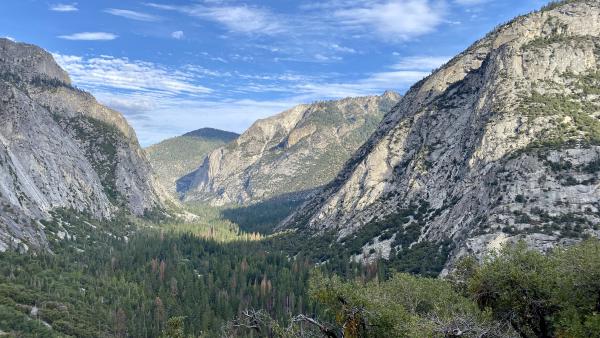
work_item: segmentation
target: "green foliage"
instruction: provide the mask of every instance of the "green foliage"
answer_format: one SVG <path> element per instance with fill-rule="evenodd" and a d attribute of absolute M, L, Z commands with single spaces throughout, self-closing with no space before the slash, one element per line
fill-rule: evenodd
<path fill-rule="evenodd" d="M 186 317 L 182 316 L 173 317 L 168 320 L 166 324 L 166 329 L 162 332 L 161 338 L 185 338 L 185 331 L 184 322 Z"/>
<path fill-rule="evenodd" d="M 28 85 L 33 86 L 39 89 L 46 90 L 55 90 L 58 88 L 64 88 L 82 93 L 86 93 L 80 89 L 55 78 L 51 78 L 44 76 L 37 75 L 29 80 L 23 78 L 21 74 L 16 72 L 13 70 L 5 71 L 7 70 L 0 70 L 0 80 L 4 81 L 13 85 L 24 93 L 29 94 L 29 90 Z"/>
<path fill-rule="evenodd" d="M 499 324 L 493 322 L 487 313 L 479 311 L 475 303 L 455 291 L 449 282 L 439 279 L 424 278 L 402 273 L 393 275 L 389 280 L 383 282 L 375 281 L 366 283 L 358 282 L 345 282 L 337 277 L 328 277 L 316 272 L 310 280 L 310 295 L 317 301 L 324 305 L 327 313 L 337 324 L 344 337 L 450 337 L 458 331 L 465 337 L 478 337 L 481 333 L 486 337 L 504 337 L 510 334 L 510 330 L 503 330 Z"/>
<path fill-rule="evenodd" d="M 248 230 L 242 230 L 239 225 L 229 220 L 222 217 L 222 210 L 218 208 L 203 204 L 190 204 L 185 205 L 187 210 L 198 216 L 197 220 L 189 220 L 185 221 L 179 220 L 164 222 L 159 226 L 163 229 L 167 229 L 176 233 L 189 233 L 202 238 L 214 240 L 218 242 L 249 241 L 260 240 L 263 236 L 256 232 L 252 232 Z"/>
<path fill-rule="evenodd" d="M 456 284 L 462 292 L 472 296 L 481 308 L 489 310 L 497 320 L 507 320 L 522 337 L 598 337 L 600 319 L 598 315 L 600 311 L 598 296 L 600 292 L 600 242 L 596 240 L 588 240 L 580 244 L 562 249 L 557 249 L 546 255 L 527 249 L 524 243 L 506 247 L 499 253 L 492 256 L 481 265 L 469 263 L 466 268 L 460 269 L 453 280 L 461 282 Z"/>
<path fill-rule="evenodd" d="M 600 121 L 592 115 L 597 111 L 598 107 L 594 104 L 579 98 L 575 95 L 545 94 L 544 95 L 534 91 L 531 96 L 523 98 L 519 109 L 533 121 L 537 118 L 542 117 L 551 117 L 549 122 L 553 123 L 553 127 L 544 131 L 543 141 L 534 143 L 531 147 L 536 148 L 550 147 L 555 148 L 569 143 L 577 142 L 589 145 L 596 145 L 600 144 Z"/>
<path fill-rule="evenodd" d="M 10 254 L 1 254 L 0 267 L 3 276 L 14 276 L 10 279 L 0 280 L 7 290 L 0 299 L 16 310 L 30 307 L 39 302 L 40 314 L 59 333 L 83 337 L 113 335 L 119 326 L 115 318 L 115 309 L 121 309 L 124 330 L 131 336 L 156 336 L 167 328 L 166 318 L 185 315 L 187 332 L 195 335 L 206 334 L 214 336 L 225 322 L 243 309 L 251 307 L 264 308 L 276 318 L 286 317 L 289 312 L 311 312 L 310 305 L 303 295 L 308 277 L 308 266 L 301 262 L 291 262 L 281 255 L 267 253 L 249 245 L 237 243 L 234 248 L 184 235 L 174 237 L 168 234 L 146 234 L 133 237 L 126 246 L 123 242 L 113 242 L 109 250 L 89 251 L 79 254 L 66 252 L 53 256 L 21 256 Z"/>
<path fill-rule="evenodd" d="M 417 243 L 408 248 L 399 251 L 396 256 L 392 256 L 390 260 L 387 264 L 396 271 L 407 272 L 424 276 L 437 277 L 444 267 L 448 259 L 450 252 L 454 248 L 453 244 L 450 240 L 446 240 L 439 243 L 425 241 Z"/>
<path fill-rule="evenodd" d="M 552 10 L 564 5 L 568 4 L 583 1 L 581 0 L 555 0 L 557 1 L 552 1 L 550 2 L 546 5 L 541 8 L 541 12 L 548 11 Z"/>
<path fill-rule="evenodd" d="M 533 39 L 521 47 L 524 50 L 544 48 L 545 47 L 554 44 L 563 44 L 572 41 L 573 37 L 562 35 L 555 34 L 553 35 L 545 36 L 541 36 Z"/>
<path fill-rule="evenodd" d="M 14 336 L 27 338 L 32 337 L 46 338 L 61 337 L 61 335 L 54 332 L 43 324 L 40 320 L 31 319 L 24 313 L 4 304 L 0 304 L 0 328 L 10 336 Z M 4 302 L 5 299 L 0 298 L 0 302 Z M 1 288 L 4 285 L 0 285 Z"/>
<path fill-rule="evenodd" d="M 58 115 L 54 115 L 55 120 L 77 140 L 84 148 L 86 157 L 91 163 L 94 169 L 98 175 L 104 188 L 105 193 L 112 203 L 118 206 L 124 203 L 123 197 L 119 191 L 116 184 L 117 174 L 116 172 L 119 159 L 117 154 L 118 150 L 123 144 L 125 137 L 115 126 L 96 119 L 85 116 L 81 116 L 70 118 L 65 118 Z"/>
<path fill-rule="evenodd" d="M 56 210 L 53 221 L 44 222 L 54 254 L 21 255 L 8 252 L 0 254 L 0 323 L 3 329 L 24 337 L 91 336 L 112 336 L 215 337 L 235 318 L 261 319 L 261 332 L 279 337 L 296 337 L 312 327 L 316 336 L 323 335 L 323 329 L 307 320 L 311 316 L 327 330 L 346 337 L 450 337 L 459 329 L 463 337 L 504 337 L 517 335 L 509 327 L 525 337 L 545 336 L 594 337 L 599 325 L 597 296 L 600 292 L 600 243 L 588 241 L 576 246 L 556 250 L 545 256 L 520 245 L 508 248 L 480 264 L 471 258 L 460 262 L 455 273 L 445 280 L 392 272 L 402 270 L 434 277 L 444 264 L 451 246 L 449 241 L 438 243 L 411 243 L 388 262 L 377 261 L 363 265 L 349 262 L 345 245 L 328 236 L 308 240 L 304 232 L 273 235 L 258 241 L 239 240 L 244 234 L 236 233 L 231 240 L 202 239 L 191 230 L 176 229 L 177 225 L 139 223 L 125 215 L 101 222 L 70 210 Z M 433 211 L 424 206 L 392 218 L 404 228 L 405 218 L 426 219 Z M 219 210 L 206 208 L 203 212 L 208 224 L 219 218 Z M 243 332 L 236 328 L 234 336 L 256 337 L 253 331 Z M 59 241 L 58 232 L 69 232 L 69 237 Z M 262 309 L 256 313 L 247 309 Z"/>
<path fill-rule="evenodd" d="M 575 83 L 576 88 L 580 90 L 582 94 L 586 96 L 591 95 L 600 95 L 600 72 L 596 71 L 576 76 L 574 76 L 575 80 L 574 85 Z"/>
<path fill-rule="evenodd" d="M 521 334 L 528 337 L 539 336 L 548 337 L 550 333 L 550 328 L 547 318 L 555 310 L 553 305 L 549 300 L 552 286 L 547 281 L 547 274 L 551 271 L 547 261 L 540 253 L 528 251 L 523 243 L 511 250 L 507 249 L 497 256 L 493 257 L 490 261 L 474 274 L 470 282 L 469 291 L 482 309 L 491 308 L 497 319 L 510 321 L 513 327 Z"/>
<path fill-rule="evenodd" d="M 404 249 L 417 240 L 421 233 L 421 229 L 424 224 L 423 218 L 428 209 L 427 203 L 424 203 L 419 206 L 411 206 L 388 216 L 381 220 L 375 220 L 370 222 L 365 225 L 355 233 L 346 238 L 342 239 L 342 241 L 349 252 L 356 254 L 362 252 L 361 248 L 375 237 L 379 237 L 382 234 L 396 234 L 396 239 L 391 246 L 402 246 Z"/>
<path fill-rule="evenodd" d="M 32 78 L 29 84 L 44 90 L 54 90 L 58 88 L 64 88 L 82 93 L 87 93 L 82 90 L 55 78 L 50 78 L 45 76 L 41 76 L 37 75 Z"/>
<path fill-rule="evenodd" d="M 291 312 L 315 312 L 306 295 L 308 273 L 312 266 L 301 257 L 291 261 L 283 254 L 270 251 L 259 242 L 238 241 L 230 244 L 218 243 L 182 231 L 154 230 L 156 225 L 134 223 L 136 219 L 120 216 L 110 221 L 98 221 L 68 210 L 56 210 L 53 221 L 44 221 L 54 254 L 40 253 L 21 255 L 8 252 L 0 254 L 0 305 L 11 308 L 4 327 L 19 333 L 38 331 L 21 325 L 23 316 L 27 316 L 33 306 L 39 307 L 39 318 L 52 326 L 52 336 L 68 335 L 82 337 L 115 336 L 157 336 L 169 329 L 167 318 L 184 316 L 185 333 L 197 336 L 217 336 L 224 323 L 246 308 L 263 308 L 277 320 L 288 318 Z M 58 235 L 61 231 L 70 235 L 61 240 Z"/>
<path fill-rule="evenodd" d="M 426 219 L 436 214 L 440 210 L 431 210 L 425 201 L 418 206 L 412 206 L 389 216 L 381 220 L 375 220 L 362 227 L 352 234 L 339 240 L 335 232 L 323 233 L 316 236 L 309 231 L 300 229 L 295 232 L 285 234 L 283 238 L 278 237 L 266 239 L 270 246 L 287 253 L 291 256 L 301 255 L 326 266 L 328 270 L 346 277 L 356 274 L 358 263 L 348 262 L 349 257 L 363 253 L 363 249 L 365 245 L 373 244 L 375 240 L 381 241 L 395 237 L 391 244 L 392 249 L 389 260 L 378 260 L 376 264 L 365 269 L 367 280 L 376 276 L 385 277 L 394 272 L 409 272 L 426 276 L 437 276 L 442 270 L 453 247 L 452 242 L 448 240 L 442 240 L 438 242 L 417 242 L 419 238 Z"/>
<path fill-rule="evenodd" d="M 268 234 L 272 233 L 276 226 L 292 213 L 298 207 L 305 201 L 303 200 L 280 198 L 276 198 L 248 206 L 233 207 L 222 210 L 221 214 L 223 218 L 239 225 L 244 232 L 257 232 L 263 234 Z"/>

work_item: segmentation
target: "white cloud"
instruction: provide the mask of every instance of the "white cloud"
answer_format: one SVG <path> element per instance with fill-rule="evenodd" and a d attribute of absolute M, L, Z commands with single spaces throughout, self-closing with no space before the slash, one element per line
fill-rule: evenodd
<path fill-rule="evenodd" d="M 450 60 L 450 57 L 444 56 L 412 56 L 402 58 L 399 62 L 392 66 L 393 69 L 400 70 L 430 70 L 438 68 L 443 65 Z"/>
<path fill-rule="evenodd" d="M 357 3 L 351 2 L 351 7 L 344 7 L 334 10 L 334 17 L 338 19 L 340 24 L 354 29 L 363 31 L 373 29 L 382 37 L 387 40 L 407 40 L 434 31 L 438 26 L 444 22 L 445 7 L 442 1 L 435 2 L 427 0 L 392 0 L 390 1 L 366 1 L 364 5 L 354 6 Z"/>
<path fill-rule="evenodd" d="M 184 38 L 184 32 L 182 31 L 175 31 L 171 33 L 171 37 L 175 39 L 177 39 L 179 40 Z"/>
<path fill-rule="evenodd" d="M 195 5 L 184 6 L 166 5 L 154 3 L 149 3 L 146 5 L 159 9 L 177 11 L 195 17 L 219 23 L 232 32 L 250 34 L 273 34 L 282 32 L 283 28 L 281 24 L 276 18 L 275 14 L 266 9 L 255 7 L 246 6 L 218 5 L 220 4 L 209 6 L 199 4 Z"/>
<path fill-rule="evenodd" d="M 334 43 L 329 46 L 331 50 L 338 52 L 353 54 L 357 53 L 357 51 L 355 49 L 339 45 Z"/>
<path fill-rule="evenodd" d="M 449 57 L 439 56 L 412 56 L 402 58 L 396 63 L 390 66 L 388 71 L 376 72 L 367 74 L 362 78 L 341 82 L 315 81 L 305 81 L 298 79 L 294 82 L 297 84 L 289 88 L 282 88 L 280 89 L 295 93 L 308 100 L 323 98 L 338 98 L 352 96 L 359 96 L 377 94 L 381 93 L 387 90 L 403 91 L 416 82 L 429 75 L 433 69 L 439 68 L 449 60 Z"/>
<path fill-rule="evenodd" d="M 91 92 L 103 103 L 124 113 L 135 129 L 143 146 L 201 127 L 212 127 L 241 132 L 257 119 L 273 115 L 297 104 L 313 102 L 317 100 L 378 94 L 390 89 L 402 92 L 415 82 L 430 74 L 430 70 L 445 62 L 446 57 L 416 56 L 402 58 L 382 71 L 350 76 L 340 81 L 337 73 L 322 73 L 311 75 L 287 72 L 281 73 L 246 74 L 238 72 L 226 72 L 208 69 L 198 65 L 189 64 L 179 67 L 168 67 L 154 63 L 110 56 L 88 57 L 54 54 L 55 59 L 71 76 L 75 85 Z M 207 88 L 203 84 L 209 77 L 215 88 Z M 265 99 L 244 99 L 258 96 Z"/>
<path fill-rule="evenodd" d="M 157 16 L 145 13 L 130 10 L 110 8 L 105 10 L 106 13 L 117 16 L 123 17 L 128 19 L 140 21 L 151 22 L 159 21 L 162 19 Z"/>
<path fill-rule="evenodd" d="M 76 33 L 68 35 L 62 35 L 57 37 L 68 40 L 73 40 L 94 41 L 101 41 L 114 40 L 119 36 L 111 33 L 101 32 L 82 32 L 80 33 Z"/>
<path fill-rule="evenodd" d="M 330 62 L 341 61 L 342 59 L 341 57 L 334 55 L 326 55 L 319 53 L 318 53 L 314 55 L 314 60 L 324 63 Z"/>
<path fill-rule="evenodd" d="M 113 89 L 154 93 L 160 93 L 164 95 L 170 95 L 189 94 L 193 95 L 209 93 L 213 90 L 195 83 L 198 79 L 195 75 L 175 69 L 171 69 L 148 62 L 138 61 L 131 61 L 126 58 L 117 58 L 109 56 L 103 56 L 86 59 L 82 57 L 57 54 L 52 54 L 56 60 L 70 75 L 76 85 L 92 90 L 96 88 Z"/>
<path fill-rule="evenodd" d="M 54 11 L 63 12 L 69 12 L 78 11 L 77 4 L 78 3 L 74 3 L 70 4 L 55 4 L 50 6 L 50 10 Z"/>
<path fill-rule="evenodd" d="M 17 42 L 15 41 L 17 40 L 9 36 L 5 36 L 4 38 L 9 40 L 13 42 Z"/>
<path fill-rule="evenodd" d="M 301 93 L 303 97 L 309 100 L 319 98 L 338 98 L 379 94 L 387 90 L 400 90 L 405 89 L 414 83 L 430 74 L 428 71 L 410 71 L 401 71 L 379 72 L 371 74 L 364 78 L 353 81 L 344 82 L 320 83 L 308 83 L 300 84 L 295 88 L 296 92 Z"/>
<path fill-rule="evenodd" d="M 93 93 L 100 102 L 124 113 L 135 130 L 142 145 L 147 146 L 168 138 L 202 127 L 211 127 L 238 132 L 242 132 L 258 119 L 268 117 L 294 106 L 299 101 L 285 99 L 260 101 L 260 100 L 226 99 L 198 98 L 192 99 L 181 97 L 164 96 L 160 97 L 153 94 L 136 92 L 128 93 L 116 93 L 104 91 L 97 91 Z"/>

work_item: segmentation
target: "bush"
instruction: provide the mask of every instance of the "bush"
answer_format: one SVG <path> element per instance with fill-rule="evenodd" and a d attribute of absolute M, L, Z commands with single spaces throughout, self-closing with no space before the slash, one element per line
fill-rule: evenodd
<path fill-rule="evenodd" d="M 494 322 L 487 313 L 479 311 L 475 303 L 457 293 L 449 282 L 439 279 L 419 277 L 403 273 L 396 274 L 384 282 L 373 281 L 368 283 L 354 282 L 344 282 L 337 277 L 327 277 L 317 273 L 312 276 L 310 283 L 310 297 L 323 304 L 335 320 L 338 327 L 345 337 L 451 337 L 454 332 L 463 332 L 463 337 L 500 337 L 515 336 L 510 330 L 505 330 L 498 322 Z"/>
<path fill-rule="evenodd" d="M 600 325 L 600 242 L 596 240 L 588 240 L 572 247 L 556 249 L 547 255 L 528 249 L 524 242 L 504 248 L 501 252 L 491 256 L 481 264 L 477 264 L 470 258 L 466 269 L 458 269 L 451 279 L 456 281 L 457 288 L 474 299 L 482 310 L 490 310 L 495 320 L 508 320 L 514 329 L 523 337 L 598 337 Z"/>

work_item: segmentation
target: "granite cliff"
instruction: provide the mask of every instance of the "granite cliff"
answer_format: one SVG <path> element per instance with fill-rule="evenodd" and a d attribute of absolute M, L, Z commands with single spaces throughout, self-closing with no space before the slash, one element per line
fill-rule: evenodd
<path fill-rule="evenodd" d="M 359 240 L 361 248 L 353 257 L 358 260 L 381 256 L 389 258 L 410 250 L 418 244 L 436 246 L 450 241 L 452 245 L 451 259 L 467 253 L 479 255 L 508 241 L 525 240 L 530 246 L 543 250 L 561 243 L 569 243 L 587 236 L 597 236 L 600 223 L 600 31 L 600 4 L 596 1 L 564 1 L 528 15 L 519 17 L 493 31 L 425 79 L 414 85 L 391 112 L 387 114 L 375 132 L 344 166 L 335 179 L 282 224 L 281 228 L 305 229 L 315 234 L 332 233 L 340 243 Z"/>
<path fill-rule="evenodd" d="M 200 167 L 194 172 L 178 181 L 178 191 L 185 201 L 199 201 L 208 202 L 214 205 L 250 204 L 271 199 L 302 199 L 315 189 L 328 183 L 341 168 L 344 163 L 375 129 L 383 116 L 399 99 L 399 95 L 393 92 L 387 92 L 381 95 L 321 102 L 300 105 L 272 117 L 257 121 L 235 141 L 210 153 Z"/>
<path fill-rule="evenodd" d="M 235 133 L 209 128 L 202 128 L 185 134 L 162 141 L 145 149 L 151 164 L 160 182 L 171 195 L 176 197 L 176 181 L 180 178 L 196 170 L 203 162 L 208 153 L 236 139 L 240 135 Z"/>
<path fill-rule="evenodd" d="M 156 181 L 144 152 L 139 146 L 135 133 L 121 114 L 98 103 L 90 94 L 73 87 L 67 73 L 59 67 L 50 54 L 36 46 L 0 39 L 0 144 L 0 250 L 14 249 L 25 250 L 31 247 L 38 249 L 47 247 L 47 241 L 41 220 L 49 217 L 51 211 L 58 208 L 87 213 L 95 218 L 110 218 L 120 211 L 124 210 L 138 216 L 161 209 L 168 198 Z"/>

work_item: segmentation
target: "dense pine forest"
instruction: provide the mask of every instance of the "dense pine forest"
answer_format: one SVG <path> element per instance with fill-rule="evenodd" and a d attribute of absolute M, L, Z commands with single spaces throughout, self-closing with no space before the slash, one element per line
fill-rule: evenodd
<path fill-rule="evenodd" d="M 2 253 L 0 257 L 0 323 L 18 337 L 108 337 L 308 337 L 315 336 L 344 337 L 438 337 L 551 337 L 590 337 L 598 335 L 600 324 L 598 295 L 600 291 L 600 242 L 591 239 L 567 249 L 558 249 L 547 255 L 528 250 L 524 244 L 508 247 L 480 263 L 470 257 L 459 261 L 457 269 L 444 279 L 434 278 L 439 271 L 433 265 L 423 269 L 421 260 L 409 261 L 375 261 L 370 264 L 355 264 L 334 256 L 324 257 L 325 247 L 302 248 L 300 234 L 291 233 L 274 236 L 249 236 L 234 227 L 208 227 L 190 224 L 175 233 L 172 222 L 143 222 L 124 216 L 109 222 L 99 222 L 65 210 L 55 213 L 55 221 L 45 223 L 50 238 L 56 233 L 50 253 Z M 441 246 L 435 253 L 444 253 Z"/>
<path fill-rule="evenodd" d="M 109 223 L 99 223 L 63 212 L 59 220 L 69 232 L 52 248 L 53 254 L 25 255 L 9 253 L 2 254 L 2 321 L 16 331 L 31 332 L 25 336 L 52 336 L 47 326 L 70 337 L 113 336 L 153 337 L 161 335 L 169 317 L 185 316 L 186 332 L 194 336 L 216 336 L 222 325 L 246 308 L 264 308 L 277 318 L 283 318 L 289 313 L 314 311 L 314 307 L 305 297 L 310 264 L 302 259 L 291 261 L 283 255 L 268 253 L 242 235 L 230 233 L 219 227 L 207 234 L 214 239 L 204 239 L 195 234 L 175 233 L 157 228 L 148 228 L 133 234 L 123 232 L 124 226 L 129 220 L 122 218 Z M 25 314 L 32 314 L 36 321 L 27 321 Z M 50 230 L 53 224 L 46 224 Z M 227 241 L 231 244 L 220 244 Z"/>

